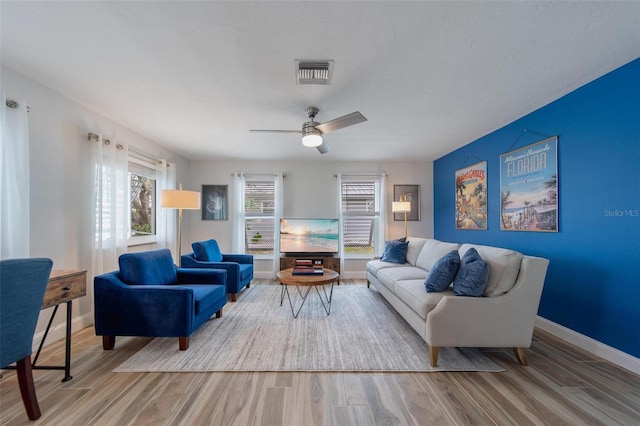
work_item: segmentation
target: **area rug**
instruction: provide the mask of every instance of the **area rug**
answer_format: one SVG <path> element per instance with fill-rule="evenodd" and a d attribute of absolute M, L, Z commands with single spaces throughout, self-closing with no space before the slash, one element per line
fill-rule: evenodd
<path fill-rule="evenodd" d="M 253 285 L 239 297 L 237 302 L 228 304 L 221 318 L 209 320 L 191 335 L 189 350 L 179 352 L 177 338 L 156 338 L 132 357 L 116 368 L 115 372 L 201 372 L 224 371 L 350 371 L 367 372 L 504 371 L 475 348 L 441 348 L 437 368 L 432 368 L 429 362 L 428 347 L 418 334 L 403 320 L 375 289 L 360 285 L 346 285 L 334 286 L 330 315 L 326 314 L 315 291 L 311 292 L 297 318 L 293 318 L 287 299 L 280 305 L 281 285 Z M 297 295 L 297 289 L 290 287 L 291 297 Z"/>

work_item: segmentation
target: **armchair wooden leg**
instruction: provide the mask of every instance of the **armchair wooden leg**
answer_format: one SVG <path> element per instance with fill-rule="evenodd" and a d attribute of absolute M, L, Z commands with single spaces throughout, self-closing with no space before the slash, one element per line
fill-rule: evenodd
<path fill-rule="evenodd" d="M 439 354 L 439 347 L 437 347 L 429 346 L 429 350 L 430 360 L 431 367 L 437 367 L 437 363 Z"/>
<path fill-rule="evenodd" d="M 230 301 L 232 302 L 236 302 L 237 300 L 237 293 L 229 293 Z"/>
<path fill-rule="evenodd" d="M 183 351 L 188 349 L 189 347 L 189 338 L 188 336 L 186 337 L 179 337 L 179 350 Z"/>
<path fill-rule="evenodd" d="M 35 420 L 41 417 L 41 414 L 37 399 L 33 378 L 31 363 L 31 357 L 30 355 L 16 362 L 17 375 L 21 394 L 24 406 L 29 420 Z"/>
<path fill-rule="evenodd" d="M 248 283 L 246 286 L 247 289 L 250 288 L 251 283 Z"/>
<path fill-rule="evenodd" d="M 519 363 L 523 366 L 527 366 L 528 364 L 526 350 L 526 348 L 513 348 L 513 351 L 515 356 Z"/>
<path fill-rule="evenodd" d="M 221 317 L 223 312 L 223 308 L 220 308 L 220 310 L 216 312 L 216 318 L 220 318 Z"/>
<path fill-rule="evenodd" d="M 102 336 L 103 346 L 103 350 L 110 350 L 114 349 L 116 336 Z"/>

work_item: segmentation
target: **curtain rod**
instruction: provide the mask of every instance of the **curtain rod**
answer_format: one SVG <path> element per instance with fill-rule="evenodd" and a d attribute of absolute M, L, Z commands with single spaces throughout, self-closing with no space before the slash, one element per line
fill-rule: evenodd
<path fill-rule="evenodd" d="M 6 102 L 6 106 L 13 109 L 17 108 L 19 105 L 19 103 L 13 100 L 9 99 L 7 99 Z M 26 108 L 27 112 L 30 112 L 30 108 L 27 104 Z"/>

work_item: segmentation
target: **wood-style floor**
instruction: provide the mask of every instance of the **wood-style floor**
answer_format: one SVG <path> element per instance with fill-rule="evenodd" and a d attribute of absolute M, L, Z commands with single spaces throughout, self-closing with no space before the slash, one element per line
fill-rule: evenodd
<path fill-rule="evenodd" d="M 28 421 L 20 398 L 15 371 L 4 370 L 0 382 L 0 421 L 2 425 L 40 424 L 53 425 L 402 425 L 614 425 L 640 425 L 640 377 L 538 330 L 534 334 L 532 348 L 528 351 L 529 367 L 519 366 L 510 350 L 487 350 L 486 354 L 507 371 L 500 373 L 138 373 L 115 373 L 111 371 L 149 342 L 149 338 L 118 338 L 114 351 L 103 351 L 100 338 L 95 336 L 93 327 L 74 333 L 72 340 L 72 381 L 61 383 L 62 371 L 34 370 L 35 382 L 42 415 L 36 423 Z M 63 364 L 64 344 L 60 341 L 45 347 L 38 362 L 44 364 Z M 343 280 L 343 284 L 365 285 L 362 280 Z M 232 302 L 225 309 L 233 309 Z"/>

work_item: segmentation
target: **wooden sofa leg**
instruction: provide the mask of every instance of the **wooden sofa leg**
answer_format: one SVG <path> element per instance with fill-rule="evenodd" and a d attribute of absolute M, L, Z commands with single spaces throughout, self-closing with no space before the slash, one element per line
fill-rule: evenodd
<path fill-rule="evenodd" d="M 527 366 L 528 364 L 526 350 L 526 348 L 513 348 L 513 351 L 515 356 L 519 363 L 523 366 Z"/>
<path fill-rule="evenodd" d="M 370 282 L 371 281 L 367 280 L 367 288 L 370 288 Z"/>
<path fill-rule="evenodd" d="M 102 336 L 103 348 L 103 350 L 110 350 L 114 349 L 116 336 Z"/>
<path fill-rule="evenodd" d="M 223 312 L 223 308 L 220 308 L 220 310 L 216 312 L 215 316 L 217 317 L 215 318 L 219 318 L 221 317 Z"/>
<path fill-rule="evenodd" d="M 439 347 L 437 347 L 429 346 L 429 350 L 431 367 L 437 367 L 437 363 L 439 354 Z"/>
<path fill-rule="evenodd" d="M 179 350 L 183 351 L 188 349 L 189 347 L 189 338 L 188 336 L 186 337 L 179 337 Z"/>
<path fill-rule="evenodd" d="M 22 399 L 29 420 L 35 420 L 41 417 L 41 414 L 37 399 L 33 378 L 31 363 L 31 357 L 30 355 L 16 362 L 17 375 Z"/>
<path fill-rule="evenodd" d="M 231 302 L 236 302 L 237 300 L 237 293 L 229 293 L 229 297 Z"/>

